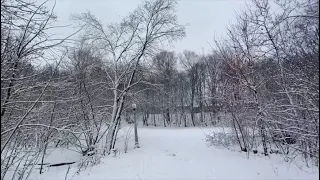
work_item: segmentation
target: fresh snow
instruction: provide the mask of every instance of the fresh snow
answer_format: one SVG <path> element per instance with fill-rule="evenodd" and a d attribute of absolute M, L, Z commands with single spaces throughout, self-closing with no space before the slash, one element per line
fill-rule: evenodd
<path fill-rule="evenodd" d="M 115 158 L 111 153 L 109 156 L 103 157 L 100 163 L 81 172 L 79 174 L 75 173 L 79 167 L 75 164 L 71 165 L 68 175 L 68 179 L 77 180 L 139 179 L 141 180 L 148 179 L 191 179 L 244 179 L 248 180 L 253 179 L 319 179 L 318 168 L 305 168 L 302 170 L 294 163 L 290 163 L 284 162 L 281 156 L 273 155 L 266 157 L 260 154 L 257 155 L 251 154 L 249 160 L 246 153 L 224 149 L 212 146 L 208 147 L 204 137 L 213 129 L 188 128 L 141 127 L 138 129 L 140 148 L 134 150 L 134 139 L 132 136 L 129 143 L 128 153 L 124 153 L 124 141 L 122 137 L 128 128 L 123 128 L 119 134 L 119 139 L 117 143 L 120 153 Z M 60 167 L 50 167 L 44 174 L 40 175 L 37 171 L 32 174 L 31 180 L 61 180 L 65 178 L 69 166 L 62 166 Z M 80 155 L 72 151 L 58 149 L 50 154 L 46 162 L 70 162 L 80 158 Z"/>

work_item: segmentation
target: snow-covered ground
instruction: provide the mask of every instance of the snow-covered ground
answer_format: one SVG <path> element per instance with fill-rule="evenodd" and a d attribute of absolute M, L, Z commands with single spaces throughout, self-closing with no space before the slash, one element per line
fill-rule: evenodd
<path fill-rule="evenodd" d="M 255 155 L 251 154 L 249 160 L 244 153 L 213 147 L 208 147 L 205 140 L 206 133 L 209 133 L 210 129 L 190 128 L 185 128 L 141 127 L 138 131 L 140 139 L 140 148 L 133 150 L 133 138 L 130 140 L 128 153 L 123 152 L 124 146 L 120 136 L 117 146 L 120 150 L 120 154 L 115 157 L 111 155 L 103 158 L 100 164 L 86 169 L 78 174 L 75 173 L 78 168 L 76 164 L 71 165 L 67 179 L 78 180 L 137 179 L 216 179 L 315 179 L 319 179 L 318 169 L 308 168 L 308 172 L 301 170 L 293 163 L 290 164 L 285 162 L 278 156 L 265 157 L 261 155 Z M 65 179 L 68 166 L 62 166 L 60 167 L 52 167 L 41 175 L 37 173 L 32 174 L 31 179 L 36 180 Z M 60 150 L 51 154 L 47 161 L 62 161 L 73 161 L 81 156 L 73 151 L 68 152 Z M 127 133 L 123 129 L 122 134 Z"/>

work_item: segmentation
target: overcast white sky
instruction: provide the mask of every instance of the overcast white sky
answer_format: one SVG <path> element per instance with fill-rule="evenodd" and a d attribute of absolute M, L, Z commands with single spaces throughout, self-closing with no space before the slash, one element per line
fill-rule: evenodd
<path fill-rule="evenodd" d="M 174 50 L 178 53 L 186 49 L 194 51 L 198 53 L 208 53 L 211 49 L 208 43 L 213 44 L 214 37 L 220 37 L 225 35 L 227 25 L 228 25 L 235 20 L 235 12 L 238 12 L 245 7 L 246 0 L 180 0 L 179 5 L 177 10 L 178 20 L 181 24 L 189 24 L 186 28 L 186 37 L 182 40 L 174 45 Z M 142 0 L 56 0 L 55 12 L 59 20 L 58 24 L 70 24 L 69 18 L 71 13 L 81 13 L 89 10 L 104 23 L 117 22 L 134 10 L 137 6 L 143 2 Z M 65 28 L 62 33 L 69 34 L 73 31 L 72 28 Z M 52 4 L 53 0 L 51 0 Z"/>

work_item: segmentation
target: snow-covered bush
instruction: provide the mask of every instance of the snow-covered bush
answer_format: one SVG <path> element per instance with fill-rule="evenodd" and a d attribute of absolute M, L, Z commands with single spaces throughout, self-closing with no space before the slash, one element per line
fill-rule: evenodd
<path fill-rule="evenodd" d="M 232 133 L 224 132 L 212 132 L 212 134 L 206 136 L 206 141 L 210 147 L 211 146 L 223 147 L 229 149 L 233 146 L 238 144 L 236 136 Z"/>

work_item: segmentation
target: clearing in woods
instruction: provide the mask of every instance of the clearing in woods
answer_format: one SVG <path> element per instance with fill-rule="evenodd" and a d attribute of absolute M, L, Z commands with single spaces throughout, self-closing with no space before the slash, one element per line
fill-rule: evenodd
<path fill-rule="evenodd" d="M 315 171 L 313 172 L 306 172 L 301 170 L 293 163 L 285 163 L 278 155 L 273 155 L 266 157 L 260 154 L 257 155 L 251 154 L 249 159 L 247 159 L 246 153 L 229 150 L 212 146 L 208 147 L 204 136 L 211 131 L 210 129 L 190 128 L 173 128 L 141 127 L 139 129 L 140 149 L 133 149 L 134 145 L 133 137 L 130 139 L 128 153 L 123 153 L 123 142 L 120 137 L 117 145 L 120 151 L 117 157 L 109 156 L 103 158 L 100 164 L 86 169 L 78 174 L 74 174 L 78 167 L 72 164 L 67 179 L 84 180 L 90 179 L 94 180 L 121 179 L 319 179 L 318 170 L 309 168 L 308 171 Z M 42 175 L 35 175 L 34 179 L 65 179 L 67 167 L 52 167 Z M 72 160 L 81 157 L 78 155 L 72 159 L 72 153 L 62 152 L 60 153 L 54 153 L 47 159 L 61 159 L 63 156 Z M 125 128 L 118 134 L 125 134 Z"/>

